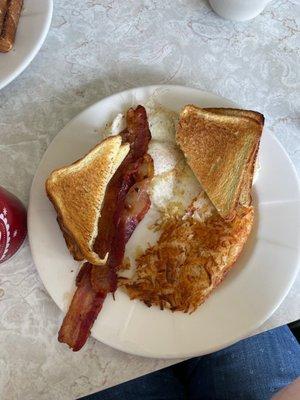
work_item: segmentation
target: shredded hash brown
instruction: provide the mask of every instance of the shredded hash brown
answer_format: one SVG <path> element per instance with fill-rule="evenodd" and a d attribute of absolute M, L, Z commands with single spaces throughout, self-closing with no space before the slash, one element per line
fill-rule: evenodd
<path fill-rule="evenodd" d="M 136 259 L 136 269 L 132 279 L 120 278 L 120 285 L 125 287 L 131 299 L 139 299 L 149 306 L 154 305 L 174 311 L 193 312 L 209 295 L 212 291 L 223 279 L 225 275 L 235 262 L 243 247 L 252 228 L 254 213 L 253 207 L 238 206 L 235 217 L 231 220 L 225 220 L 204 200 L 203 193 L 200 197 L 201 208 L 206 211 L 202 214 L 194 207 L 183 217 L 169 215 L 167 219 L 161 221 L 161 234 L 157 243 Z M 199 219 L 199 215 L 207 216 Z M 197 205 L 197 200 L 193 203 Z"/>

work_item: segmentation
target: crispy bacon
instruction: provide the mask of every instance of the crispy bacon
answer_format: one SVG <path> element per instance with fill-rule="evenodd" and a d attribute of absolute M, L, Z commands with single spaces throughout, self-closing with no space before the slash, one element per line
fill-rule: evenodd
<path fill-rule="evenodd" d="M 145 108 L 139 105 L 136 109 L 129 109 L 126 116 L 127 129 L 121 134 L 124 142 L 130 143 L 131 149 L 129 155 L 132 159 L 134 161 L 138 159 L 146 154 L 148 150 L 148 145 L 151 138 L 151 134 L 148 123 L 147 116 Z"/>
<path fill-rule="evenodd" d="M 147 153 L 136 162 L 131 164 L 127 172 L 124 177 L 124 181 L 120 189 L 113 221 L 115 229 L 114 236 L 112 240 L 108 261 L 106 266 L 102 267 L 97 266 L 93 266 L 91 278 L 93 289 L 97 291 L 105 292 L 114 292 L 117 288 L 117 269 L 122 263 L 126 244 L 138 224 L 143 218 L 149 209 L 151 204 L 150 198 L 147 191 L 149 184 L 149 180 L 153 177 L 154 171 L 152 158 Z M 128 191 L 128 182 L 135 182 Z"/>
<path fill-rule="evenodd" d="M 99 232 L 94 245 L 94 251 L 98 253 L 100 257 L 104 257 L 109 252 L 108 263 L 104 266 L 94 266 L 86 262 L 79 273 L 76 281 L 77 289 L 59 332 L 59 341 L 66 343 L 75 351 L 79 351 L 85 343 L 90 333 L 91 328 L 101 309 L 106 296 L 110 292 L 114 293 L 117 288 L 117 269 L 122 263 L 126 244 L 139 222 L 143 219 L 151 204 L 150 198 L 147 191 L 149 184 L 154 172 L 152 159 L 150 155 L 146 154 L 151 136 L 147 119 L 146 111 L 143 106 L 138 106 L 135 110 L 131 109 L 127 112 L 127 129 L 121 133 L 123 141 L 131 144 L 129 153 L 111 180 L 107 188 L 99 224 Z"/>
<path fill-rule="evenodd" d="M 123 143 L 130 143 L 130 151 L 120 166 L 111 180 L 107 188 L 100 218 L 98 223 L 99 231 L 98 236 L 95 241 L 94 250 L 102 259 L 110 251 L 116 227 L 115 214 L 117 208 L 121 208 L 125 197 L 131 186 L 136 182 L 141 180 L 141 171 L 145 171 L 145 167 L 152 169 L 153 176 L 153 166 L 145 156 L 147 152 L 149 142 L 151 138 L 151 134 L 148 123 L 145 107 L 139 106 L 135 109 L 129 109 L 126 116 L 127 123 L 127 127 L 121 134 Z M 152 172 L 147 170 L 145 178 Z"/>
<path fill-rule="evenodd" d="M 58 341 L 66 343 L 75 351 L 80 350 L 85 343 L 89 336 L 91 327 L 96 319 L 101 309 L 106 296 L 107 295 L 100 292 L 96 292 L 92 289 L 90 277 L 91 277 L 92 265 L 86 262 L 81 269 L 76 280 L 77 289 L 73 298 L 67 314 L 65 317 L 58 335 Z"/>

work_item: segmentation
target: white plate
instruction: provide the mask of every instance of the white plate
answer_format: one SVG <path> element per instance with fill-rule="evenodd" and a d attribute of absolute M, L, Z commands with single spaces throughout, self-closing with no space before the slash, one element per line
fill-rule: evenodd
<path fill-rule="evenodd" d="M 24 71 L 39 51 L 47 35 L 50 25 L 52 16 L 53 4 L 52 0 L 25 0 L 18 27 L 14 48 L 9 53 L 0 53 L 0 89 L 4 87 L 17 77 L 21 73 Z"/>
<path fill-rule="evenodd" d="M 212 352 L 227 346 L 248 335 L 268 318 L 276 309 L 287 294 L 296 276 L 299 263 L 300 197 L 296 172 L 286 153 L 274 136 L 265 131 L 263 135 L 260 151 L 261 170 L 253 191 L 257 215 L 254 229 L 237 264 L 214 294 L 192 315 L 162 311 L 155 307 L 148 308 L 139 301 L 130 301 L 126 294 L 118 289 L 115 302 L 110 295 L 106 300 L 103 309 L 92 330 L 92 335 L 101 342 L 126 352 L 150 357 L 169 358 L 189 357 Z M 125 112 L 131 105 L 144 104 L 150 96 L 156 96 L 158 102 L 171 109 L 178 111 L 183 105 L 190 103 L 207 107 L 231 107 L 235 105 L 230 101 L 199 90 L 177 86 L 152 86 L 129 90 L 100 101 L 86 110 L 70 122 L 55 138 L 44 155 L 33 182 L 31 192 L 28 219 L 30 244 L 34 260 L 41 278 L 51 297 L 62 310 L 66 312 L 74 287 L 74 281 L 78 267 L 69 254 L 56 220 L 56 216 L 52 206 L 45 195 L 44 184 L 46 178 L 53 169 L 77 159 L 90 149 L 99 139 L 97 131 L 109 121 L 119 112 Z"/>

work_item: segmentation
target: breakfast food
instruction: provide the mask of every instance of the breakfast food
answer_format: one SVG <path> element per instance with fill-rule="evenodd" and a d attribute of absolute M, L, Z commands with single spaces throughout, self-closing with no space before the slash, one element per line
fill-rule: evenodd
<path fill-rule="evenodd" d="M 46 182 L 46 190 L 49 198 L 52 202 L 58 214 L 58 221 L 63 232 L 69 249 L 77 261 L 86 260 L 93 264 L 98 265 L 105 264 L 107 257 L 105 253 L 102 259 L 93 249 L 93 245 L 98 234 L 98 221 L 100 217 L 106 189 L 109 182 L 122 162 L 129 152 L 129 144 L 122 144 L 122 137 L 118 135 L 106 139 L 99 144 L 83 158 L 69 166 L 53 171 Z"/>
<path fill-rule="evenodd" d="M 194 106 L 186 106 L 180 115 L 155 104 L 148 103 L 145 108 L 141 106 L 129 110 L 125 115 L 119 114 L 112 123 L 105 128 L 105 139 L 82 159 L 67 167 L 54 171 L 47 180 L 46 187 L 47 193 L 58 214 L 58 222 L 70 251 L 75 259 L 85 261 L 76 279 L 76 290 L 59 332 L 59 341 L 66 343 L 75 351 L 79 350 L 84 344 L 108 294 L 115 292 L 118 286 L 125 290 L 131 299 L 141 300 L 148 306 L 156 306 L 173 311 L 192 312 L 205 300 L 224 278 L 239 256 L 252 228 L 254 217 L 251 195 L 251 190 L 258 148 L 263 125 L 263 115 L 252 111 L 229 109 L 201 109 Z"/>
<path fill-rule="evenodd" d="M 202 109 L 188 104 L 182 111 L 177 134 L 177 142 L 184 153 L 188 163 L 208 196 L 220 214 L 223 218 L 230 217 L 237 207 L 243 188 L 244 190 L 243 197 L 247 197 L 251 187 L 256 157 L 263 126 L 263 118 L 261 114 L 250 111 L 223 109 Z"/>
<path fill-rule="evenodd" d="M 193 214 L 188 213 L 184 216 L 173 216 L 164 222 L 158 242 L 136 259 L 136 270 L 132 279 L 121 279 L 120 283 L 125 287 L 131 299 L 141 299 L 147 306 L 155 305 L 163 309 L 167 308 L 173 311 L 193 312 L 209 295 L 216 286 L 221 282 L 236 260 L 242 249 L 249 235 L 253 224 L 254 212 L 253 207 L 238 206 L 235 217 L 231 220 L 225 220 L 218 214 L 203 191 L 201 204 L 194 205 L 196 214 L 202 216 L 202 220 L 195 218 Z"/>
<path fill-rule="evenodd" d="M 60 226 L 64 232 L 67 225 L 67 232 L 80 250 L 82 255 L 87 259 L 86 254 L 93 257 L 97 254 L 96 262 L 106 265 L 97 265 L 93 262 L 86 262 L 81 269 L 76 280 L 77 289 L 59 332 L 59 341 L 66 343 L 75 351 L 79 350 L 87 340 L 92 326 L 108 293 L 114 293 L 117 288 L 117 269 L 122 264 L 126 244 L 135 229 L 147 212 L 151 204 L 148 189 L 153 173 L 153 164 L 151 156 L 147 154 L 148 146 L 151 136 L 144 107 L 139 106 L 135 109 L 130 109 L 127 113 L 126 118 L 127 126 L 120 134 L 104 140 L 86 156 L 72 165 L 54 172 L 47 181 L 46 188 L 49 197 L 58 212 L 60 220 Z M 84 248 L 84 238 L 89 241 Z M 88 236 L 84 231 L 88 225 Z M 83 213 L 78 218 L 77 213 Z M 82 210 L 85 206 L 89 210 Z M 94 227 L 98 223 L 98 230 Z"/>
<path fill-rule="evenodd" d="M 238 257 L 250 233 L 253 224 L 254 214 L 250 193 L 259 142 L 262 130 L 263 118 L 260 114 L 250 111 L 226 109 L 201 109 L 194 106 L 186 106 L 180 115 L 176 138 L 179 145 L 184 151 L 187 161 L 203 188 L 185 212 L 169 214 L 163 217 L 157 225 L 160 235 L 157 242 L 136 258 L 134 275 L 130 278 L 121 278 L 120 283 L 127 291 L 131 299 L 139 299 L 149 306 L 154 305 L 174 311 L 193 312 L 202 303 L 224 278 Z M 222 195 L 216 196 L 219 190 Z M 227 179 L 229 174 L 231 179 Z"/>
<path fill-rule="evenodd" d="M 8 0 L 0 0 L 0 32 L 2 32 L 4 19 L 6 14 L 7 8 Z"/>
<path fill-rule="evenodd" d="M 0 52 L 9 52 L 13 47 L 18 26 L 20 16 L 23 4 L 23 0 L 0 0 Z"/>

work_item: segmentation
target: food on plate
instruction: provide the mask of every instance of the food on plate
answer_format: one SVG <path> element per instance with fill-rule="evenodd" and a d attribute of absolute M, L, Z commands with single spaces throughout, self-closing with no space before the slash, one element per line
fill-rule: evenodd
<path fill-rule="evenodd" d="M 2 32 L 3 24 L 7 9 L 8 0 L 0 0 L 0 32 Z"/>
<path fill-rule="evenodd" d="M 109 182 L 122 162 L 129 152 L 129 144 L 122 144 L 122 137 L 118 135 L 106 139 L 99 144 L 83 158 L 69 166 L 58 169 L 52 172 L 46 182 L 46 188 L 47 194 L 54 206 L 58 215 L 58 222 L 64 235 L 67 245 L 74 258 L 79 261 L 86 260 L 96 265 L 105 264 L 107 256 L 105 253 L 101 258 L 93 249 L 94 242 L 98 234 L 98 221 L 101 214 L 101 210 L 104 199 L 107 186 Z"/>
<path fill-rule="evenodd" d="M 118 114 L 111 124 L 106 126 L 104 133 L 106 138 L 82 159 L 67 167 L 54 171 L 48 179 L 46 185 L 47 193 L 58 214 L 58 222 L 70 251 L 75 259 L 84 261 L 76 280 L 76 290 L 59 332 L 59 341 L 66 343 L 75 351 L 79 350 L 84 344 L 108 294 L 114 294 L 119 285 L 133 299 L 139 299 L 149 306 L 153 305 L 174 311 L 193 312 L 224 278 L 239 256 L 252 228 L 254 219 L 251 191 L 258 149 L 264 120 L 262 115 L 252 111 L 229 109 L 202 109 L 189 105 L 179 115 L 156 104 L 148 102 L 145 109 L 142 105 L 127 111 L 126 115 Z"/>
<path fill-rule="evenodd" d="M 238 257 L 250 233 L 254 218 L 254 209 L 251 203 L 251 190 L 256 159 L 264 119 L 261 114 L 249 111 L 226 109 L 201 109 L 194 106 L 186 106 L 180 115 L 176 138 L 186 157 L 187 162 L 200 182 L 202 189 L 191 204 L 183 213 L 169 213 L 161 218 L 157 225 L 160 235 L 158 241 L 135 259 L 135 272 L 131 278 L 120 278 L 120 284 L 125 287 L 131 299 L 139 299 L 149 306 L 154 305 L 174 311 L 193 312 L 223 279 Z M 216 196 L 215 186 L 222 195 Z M 234 199 L 234 191 L 239 198 Z"/>
<path fill-rule="evenodd" d="M 136 259 L 136 272 L 132 279 L 121 279 L 120 283 L 125 287 L 131 299 L 141 299 L 147 306 L 156 305 L 162 309 L 166 308 L 174 311 L 193 312 L 209 295 L 212 291 L 223 279 L 238 257 L 250 233 L 253 223 L 254 211 L 252 206 L 237 206 L 235 217 L 231 220 L 225 220 L 219 215 L 203 191 L 200 196 L 202 201 L 194 204 L 195 212 L 187 212 L 185 217 L 173 216 L 166 219 L 163 224 L 158 242 Z M 202 216 L 202 220 L 195 218 L 196 214 Z"/>
<path fill-rule="evenodd" d="M 18 26 L 20 16 L 23 4 L 23 0 L 0 0 L 0 52 L 9 52 L 13 47 Z"/>
<path fill-rule="evenodd" d="M 89 243 L 100 260 L 105 260 L 105 265 L 96 265 L 92 263 L 85 263 L 79 272 L 76 281 L 77 288 L 66 316 L 59 332 L 59 341 L 66 343 L 75 351 L 79 350 L 84 344 L 89 336 L 91 327 L 102 307 L 103 301 L 108 293 L 114 293 L 117 288 L 117 270 L 123 261 L 126 243 L 139 223 L 144 217 L 150 207 L 151 203 L 148 191 L 153 172 L 153 162 L 151 157 L 147 152 L 151 135 L 148 124 L 146 110 L 141 105 L 134 109 L 130 109 L 126 116 L 127 127 L 118 135 L 104 140 L 98 147 L 111 150 L 111 145 L 107 147 L 107 143 L 114 143 L 114 152 L 109 154 L 103 163 L 105 150 L 96 164 L 87 162 L 89 158 L 93 159 L 96 148 L 80 161 L 59 171 L 73 171 L 74 165 L 83 170 L 84 178 L 80 177 L 74 185 L 74 177 L 62 183 L 63 190 L 69 192 L 70 196 L 64 197 L 64 207 L 68 207 L 68 203 L 74 195 L 80 206 L 76 211 L 81 212 L 82 203 L 80 197 L 86 194 L 86 206 L 88 206 L 88 195 L 99 200 L 101 196 L 101 211 L 97 208 L 91 220 L 95 221 L 98 214 L 98 229 L 94 243 Z M 80 221 L 84 230 L 84 219 L 89 221 L 91 216 L 87 213 L 83 213 Z M 102 187 L 100 192 L 96 182 L 101 183 Z M 105 179 L 101 178 L 101 173 L 105 173 Z M 121 149 L 122 157 L 117 155 Z M 46 186 L 49 195 L 48 180 Z M 95 174 L 96 178 L 89 176 Z M 72 213 L 73 218 L 77 213 Z M 53 204 L 57 209 L 57 203 Z M 87 184 L 92 181 L 93 185 Z M 54 178 L 50 176 L 50 181 Z M 78 186 L 83 188 L 79 190 Z M 57 170 L 54 175 L 58 174 Z"/>
<path fill-rule="evenodd" d="M 210 199 L 222 217 L 230 217 L 236 208 L 243 193 L 243 199 L 250 193 L 258 147 L 262 131 L 264 120 L 261 114 L 249 111 L 226 109 L 202 109 L 188 104 L 182 111 L 177 134 L 177 142 L 184 153 L 189 165 Z"/>

